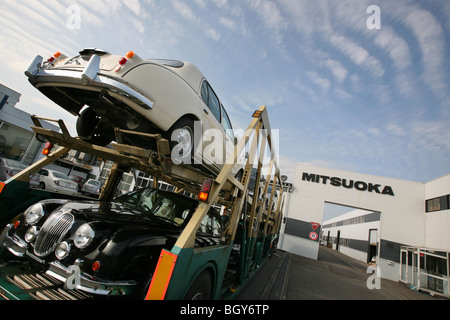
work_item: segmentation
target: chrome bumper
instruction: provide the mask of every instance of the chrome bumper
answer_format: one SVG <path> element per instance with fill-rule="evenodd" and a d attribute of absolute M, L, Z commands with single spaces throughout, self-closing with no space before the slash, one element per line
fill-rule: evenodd
<path fill-rule="evenodd" d="M 10 224 L 4 230 L 0 238 L 0 246 L 2 246 L 9 250 L 13 254 L 18 257 L 22 257 L 25 255 L 33 259 L 42 264 L 45 264 L 45 261 L 39 258 L 31 252 L 32 246 L 30 245 L 22 239 L 15 235 L 8 235 L 8 231 L 12 229 L 14 225 Z"/>
<path fill-rule="evenodd" d="M 134 293 L 137 283 L 134 281 L 104 281 L 97 280 L 89 275 L 82 273 L 79 266 L 82 262 L 79 262 L 72 266 L 67 267 L 58 261 L 50 262 L 50 269 L 45 273 L 63 282 L 64 282 L 68 289 L 78 289 L 92 294 L 103 295 L 130 295 Z"/>
<path fill-rule="evenodd" d="M 35 57 L 24 74 L 29 78 L 31 83 L 38 88 L 45 83 L 48 85 L 60 85 L 64 83 L 67 86 L 82 88 L 89 90 L 100 91 L 106 89 L 111 96 L 123 100 L 127 100 L 140 107 L 146 109 L 152 109 L 155 100 L 147 93 L 133 85 L 118 78 L 114 78 L 100 73 L 100 58 L 94 54 L 84 69 L 79 72 L 78 70 L 46 69 L 43 68 L 43 58 L 39 55 Z"/>
<path fill-rule="evenodd" d="M 25 241 L 14 235 L 12 236 L 8 235 L 8 232 L 13 228 L 13 224 L 8 224 L 3 231 L 0 237 L 0 244 L 6 248 L 12 253 L 16 256 L 21 257 L 23 257 L 25 253 L 26 253 L 28 249 L 28 245 Z"/>

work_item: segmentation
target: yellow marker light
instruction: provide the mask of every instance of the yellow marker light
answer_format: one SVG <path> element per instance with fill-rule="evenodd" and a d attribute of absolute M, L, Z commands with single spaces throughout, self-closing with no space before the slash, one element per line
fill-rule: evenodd
<path fill-rule="evenodd" d="M 208 193 L 204 192 L 200 192 L 198 197 L 199 199 L 200 200 L 206 202 L 208 198 Z"/>
<path fill-rule="evenodd" d="M 50 142 L 47 142 L 44 147 L 42 151 L 42 154 L 46 156 L 48 156 L 48 155 L 50 152 L 53 146 Z"/>
<path fill-rule="evenodd" d="M 133 51 L 128 51 L 126 55 L 126 58 L 130 59 L 134 57 L 134 55 L 135 55 Z"/>
<path fill-rule="evenodd" d="M 204 178 L 204 179 L 201 186 L 200 192 L 198 196 L 198 200 L 206 202 L 208 200 L 209 194 L 210 193 L 213 182 L 213 180 L 208 178 Z"/>

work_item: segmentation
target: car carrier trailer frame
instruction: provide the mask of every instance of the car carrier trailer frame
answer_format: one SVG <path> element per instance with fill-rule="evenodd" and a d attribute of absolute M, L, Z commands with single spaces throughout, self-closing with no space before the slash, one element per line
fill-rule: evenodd
<path fill-rule="evenodd" d="M 252 115 L 251 122 L 235 149 L 233 161 L 223 167 L 219 174 L 215 177 L 188 165 L 174 165 L 171 160 L 168 141 L 157 134 L 148 134 L 115 130 L 117 142 L 110 148 L 94 145 L 77 138 L 71 137 L 63 121 L 32 117 L 34 123 L 33 130 L 39 138 L 44 139 L 59 147 L 0 186 L 0 230 L 30 205 L 42 199 L 56 196 L 43 191 L 28 188 L 30 177 L 42 168 L 68 153 L 72 149 L 91 154 L 114 163 L 106 183 L 101 192 L 99 200 L 104 201 L 111 199 L 123 173 L 135 168 L 154 177 L 154 182 L 159 180 L 174 185 L 177 192 L 183 190 L 196 194 L 202 191 L 208 191 L 207 201 L 201 201 L 198 207 L 171 250 L 162 250 L 146 296 L 148 300 L 193 298 L 226 299 L 233 298 L 245 285 L 263 263 L 270 257 L 273 241 L 277 239 L 281 223 L 283 204 L 283 188 L 267 111 L 264 105 Z M 213 204 L 225 205 L 229 211 L 229 224 L 222 236 L 220 244 L 207 247 L 198 248 L 194 246 L 196 233 L 204 217 Z M 122 144 L 121 133 L 143 135 L 156 141 L 157 150 L 145 149 Z M 240 182 L 233 174 L 233 166 L 237 166 L 237 158 L 250 143 L 243 175 Z M 266 143 L 270 150 L 270 161 L 268 174 L 264 186 L 260 188 L 261 183 L 262 157 L 265 152 Z M 61 133 L 43 128 L 39 120 L 56 121 L 61 129 Z M 253 191 L 249 189 L 250 176 L 255 158 L 257 162 L 257 173 Z M 281 186 L 276 205 L 273 205 L 277 185 Z M 235 255 L 238 250 L 238 258 L 231 261 L 232 250 Z M 274 179 L 270 181 L 271 172 L 274 172 Z M 271 182 L 271 193 L 267 194 Z"/>

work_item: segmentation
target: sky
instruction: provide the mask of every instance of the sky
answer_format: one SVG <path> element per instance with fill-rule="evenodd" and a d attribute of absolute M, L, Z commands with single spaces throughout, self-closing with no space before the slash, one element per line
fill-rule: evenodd
<path fill-rule="evenodd" d="M 450 0 L 401 1 L 349 0 L 30 0 L 0 0 L 0 82 L 23 95 L 16 107 L 30 113 L 64 120 L 71 130 L 75 127 L 75 118 L 49 100 L 28 83 L 24 71 L 36 54 L 49 58 L 56 50 L 73 57 L 85 47 L 97 47 L 112 53 L 125 55 L 130 49 L 143 58 L 167 58 L 188 61 L 196 64 L 209 81 L 227 110 L 235 128 L 246 129 L 251 120 L 251 114 L 262 105 L 267 106 L 272 129 L 279 129 L 279 160 L 282 174 L 293 180 L 295 164 L 300 162 L 323 167 L 421 182 L 426 182 L 450 173 L 450 58 Z"/>

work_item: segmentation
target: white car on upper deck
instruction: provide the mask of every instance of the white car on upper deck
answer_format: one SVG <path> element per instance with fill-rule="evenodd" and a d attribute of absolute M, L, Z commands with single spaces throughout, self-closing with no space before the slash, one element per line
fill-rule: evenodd
<path fill-rule="evenodd" d="M 229 117 L 214 91 L 202 73 L 192 63 L 174 60 L 144 59 L 130 51 L 124 56 L 113 55 L 100 49 L 83 49 L 78 56 L 70 58 L 58 52 L 46 61 L 40 56 L 36 56 L 25 73 L 32 85 L 57 104 L 77 117 L 77 131 L 80 138 L 95 144 L 106 145 L 115 139 L 114 128 L 150 133 L 160 133 L 171 142 L 172 151 L 177 146 L 175 156 L 186 163 L 194 157 L 201 160 L 201 166 L 214 173 L 218 173 L 227 157 L 232 157 L 236 142 Z M 140 137 L 129 135 L 126 142 L 144 147 L 149 145 L 150 141 Z M 207 146 L 213 139 L 204 137 L 205 132 L 221 132 L 223 144 L 217 145 L 219 139 L 214 139 L 214 144 Z"/>

